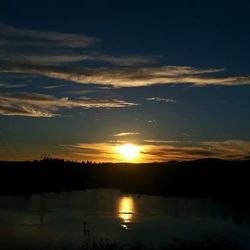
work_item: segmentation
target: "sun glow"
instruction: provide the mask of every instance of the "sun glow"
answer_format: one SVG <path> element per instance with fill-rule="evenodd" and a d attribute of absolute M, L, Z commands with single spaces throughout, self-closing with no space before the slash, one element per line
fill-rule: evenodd
<path fill-rule="evenodd" d="M 140 147 L 132 144 L 125 144 L 117 147 L 117 151 L 122 158 L 127 161 L 132 161 L 136 160 L 139 156 L 140 152 Z"/>

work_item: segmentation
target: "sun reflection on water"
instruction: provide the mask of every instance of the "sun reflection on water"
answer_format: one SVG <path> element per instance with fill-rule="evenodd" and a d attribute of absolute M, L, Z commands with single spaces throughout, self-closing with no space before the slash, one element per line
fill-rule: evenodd
<path fill-rule="evenodd" d="M 135 202 L 133 198 L 128 196 L 126 197 L 121 197 L 118 201 L 118 206 L 117 213 L 118 217 L 122 220 L 122 223 L 121 224 L 123 228 L 128 229 L 128 224 L 134 219 L 135 215 Z"/>

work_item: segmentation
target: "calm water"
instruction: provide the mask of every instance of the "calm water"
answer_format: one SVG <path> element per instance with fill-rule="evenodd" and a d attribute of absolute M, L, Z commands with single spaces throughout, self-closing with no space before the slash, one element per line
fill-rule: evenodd
<path fill-rule="evenodd" d="M 63 247 L 78 247 L 85 240 L 89 238 L 104 238 L 115 239 L 125 243 L 136 243 L 148 246 L 158 246 L 167 245 L 172 238 L 187 239 L 198 239 L 206 237 L 225 237 L 239 242 L 241 249 L 250 249 L 250 213 L 247 209 L 243 210 L 230 207 L 209 200 L 195 199 L 171 198 L 144 195 L 143 196 L 124 194 L 117 190 L 98 189 L 63 193 L 58 194 L 52 193 L 41 195 L 36 195 L 29 197 L 0 196 L 0 249 L 63 249 Z"/>

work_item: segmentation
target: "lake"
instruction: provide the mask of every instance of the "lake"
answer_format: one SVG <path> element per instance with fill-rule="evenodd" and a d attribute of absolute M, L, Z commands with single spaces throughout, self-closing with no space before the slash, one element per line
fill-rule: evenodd
<path fill-rule="evenodd" d="M 167 246 L 172 239 L 197 240 L 209 237 L 213 238 L 220 237 L 237 241 L 240 249 L 250 249 L 250 210 L 223 204 L 212 200 L 175 198 L 157 196 L 126 194 L 114 189 L 95 189 L 91 190 L 33 195 L 28 197 L 0 195 L 0 248 L 5 250 L 10 249 L 50 249 L 77 248 L 85 241 L 89 239 L 108 239 L 131 244 L 137 244 L 149 247 Z"/>

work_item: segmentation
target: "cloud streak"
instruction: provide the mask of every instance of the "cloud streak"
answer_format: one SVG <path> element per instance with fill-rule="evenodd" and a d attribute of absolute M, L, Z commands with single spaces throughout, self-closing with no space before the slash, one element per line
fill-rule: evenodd
<path fill-rule="evenodd" d="M 46 66 L 23 63 L 15 63 L 4 61 L 0 62 L 2 72 L 8 72 L 37 74 L 52 78 L 60 79 L 82 84 L 93 84 L 106 85 L 116 87 L 139 87 L 157 84 L 192 84 L 196 86 L 221 85 L 227 86 L 238 85 L 246 85 L 250 84 L 250 76 L 217 76 L 216 74 L 226 71 L 223 69 L 197 69 L 192 67 L 176 66 L 143 67 L 111 67 L 89 68 L 73 68 L 53 66 Z"/>
<path fill-rule="evenodd" d="M 99 52 L 96 45 L 100 44 L 100 40 L 98 38 L 92 37 L 82 34 L 74 34 L 51 31 L 32 30 L 19 28 L 0 23 L 0 34 L 1 38 L 0 45 L 1 52 L 0 54 L 1 58 L 17 62 L 23 62 L 40 65 L 61 65 L 66 63 L 89 62 L 101 62 L 113 65 L 126 66 L 131 66 L 157 63 L 160 57 L 152 56 L 128 55 L 122 55 L 112 56 Z"/>
<path fill-rule="evenodd" d="M 0 82 L 0 88 L 23 88 L 28 86 L 25 84 L 17 84 L 3 83 Z"/>
<path fill-rule="evenodd" d="M 8 25 L 4 24 L 0 24 L 0 34 L 3 40 L 5 38 L 7 41 L 13 39 L 13 38 L 21 40 L 17 41 L 19 45 L 23 43 L 24 45 L 26 42 L 36 44 L 37 46 L 37 42 L 40 42 L 40 45 L 48 45 L 48 43 L 54 43 L 54 45 L 73 48 L 87 48 L 95 44 L 99 40 L 96 38 L 84 35 L 64 33 L 52 31 L 31 30 L 18 28 Z"/>
<path fill-rule="evenodd" d="M 134 135 L 139 135 L 139 132 L 120 132 L 122 133 L 117 133 L 112 136 L 116 137 L 122 137 Z"/>
<path fill-rule="evenodd" d="M 176 101 L 172 99 L 168 98 L 153 97 L 149 97 L 151 98 L 146 98 L 146 100 L 151 101 L 159 102 L 168 103 L 176 103 Z"/>
<path fill-rule="evenodd" d="M 103 54 L 91 55 L 61 54 L 63 55 L 27 55 L 24 57 L 25 61 L 40 65 L 56 65 L 66 63 L 70 63 L 86 61 L 92 62 L 93 61 L 98 62 L 102 62 L 114 65 L 125 66 L 135 66 L 147 64 L 155 64 L 159 61 L 157 61 L 157 57 L 149 56 L 111 56 Z M 23 60 L 23 56 L 15 59 L 19 61 Z"/>
<path fill-rule="evenodd" d="M 248 141 L 237 140 L 217 141 L 192 142 L 174 141 L 146 140 L 139 144 L 140 146 L 140 156 L 137 162 L 149 162 L 177 160 L 192 160 L 206 158 L 215 158 L 232 160 L 237 159 L 244 159 L 249 157 L 250 153 L 250 142 Z M 65 145 L 65 149 L 69 151 L 73 158 L 77 158 L 80 160 L 87 160 L 85 159 L 96 161 L 118 162 L 123 160 L 117 154 L 116 148 L 122 143 L 120 142 L 110 142 L 81 143 L 74 145 Z"/>
<path fill-rule="evenodd" d="M 250 152 L 250 142 L 248 141 L 237 140 L 217 141 L 203 141 L 199 142 L 187 141 L 169 141 L 149 140 L 144 142 L 148 150 L 145 151 L 145 154 L 149 155 L 151 158 L 155 158 L 161 160 L 167 159 L 174 160 L 191 160 L 204 158 L 208 158 L 233 159 L 243 159 L 249 156 Z"/>
<path fill-rule="evenodd" d="M 220 85 L 227 86 L 250 85 L 250 76 L 232 75 L 227 75 L 226 70 L 222 68 L 213 68 L 201 69 L 188 66 L 179 66 L 159 65 L 161 57 L 157 56 L 123 55 L 114 55 L 104 54 L 97 49 L 96 44 L 100 42 L 99 38 L 92 37 L 82 34 L 73 34 L 51 31 L 47 31 L 33 30 L 18 28 L 8 25 L 0 24 L 0 34 L 1 38 L 0 47 L 0 72 L 24 73 L 32 75 L 40 75 L 51 78 L 59 79 L 81 84 L 95 84 L 119 88 L 124 87 L 140 87 L 158 84 L 189 84 L 197 86 Z M 157 97 L 153 101 L 164 102 L 171 102 L 170 99 L 165 99 Z M 84 66 L 79 66 L 79 62 L 84 62 Z M 91 62 L 98 62 L 99 64 L 94 64 Z"/>
<path fill-rule="evenodd" d="M 71 100 L 68 98 L 57 98 L 53 96 L 34 93 L 27 93 L 16 93 L 2 94 L 0 98 L 0 115 L 17 116 L 45 117 L 50 117 L 61 116 L 55 112 L 62 108 L 82 108 L 86 109 L 95 108 L 121 108 L 134 106 L 138 104 L 128 102 L 121 100 L 116 99 L 108 100 L 92 100 L 94 99 L 86 100 Z"/>

